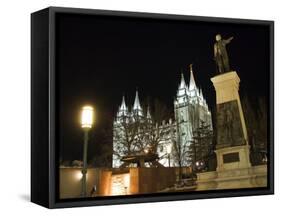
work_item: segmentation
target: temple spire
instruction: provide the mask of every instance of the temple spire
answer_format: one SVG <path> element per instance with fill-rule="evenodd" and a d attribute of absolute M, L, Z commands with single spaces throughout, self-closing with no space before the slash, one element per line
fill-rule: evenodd
<path fill-rule="evenodd" d="M 139 96 L 138 97 L 138 92 L 136 89 L 136 94 L 134 103 L 133 108 L 133 113 L 137 115 L 138 116 L 143 116 L 143 111 L 140 105 Z"/>
<path fill-rule="evenodd" d="M 123 94 L 122 101 L 121 106 L 120 106 L 118 111 L 117 113 L 117 117 L 122 118 L 128 115 L 128 109 L 125 102 L 125 97 Z M 121 120 L 120 118 L 119 120 Z"/>
<path fill-rule="evenodd" d="M 122 100 L 121 107 L 120 105 L 120 110 L 124 111 L 128 109 L 127 108 L 125 101 L 125 97 L 123 94 Z"/>
<path fill-rule="evenodd" d="M 178 90 L 177 95 L 178 97 L 185 96 L 186 94 L 187 87 L 185 81 L 184 76 L 182 71 L 181 74 L 181 80 Z"/>
<path fill-rule="evenodd" d="M 147 116 L 146 114 L 147 119 L 151 119 L 150 109 L 148 105 L 147 110 Z"/>
<path fill-rule="evenodd" d="M 190 66 L 190 75 L 189 90 L 197 89 L 196 88 L 196 84 L 194 78 L 192 65 L 194 64 L 190 64 L 189 68 Z"/>
<path fill-rule="evenodd" d="M 186 85 L 183 73 L 181 71 L 181 80 L 180 84 L 179 89 L 183 89 L 186 88 Z"/>
<path fill-rule="evenodd" d="M 133 110 L 141 110 L 141 108 L 139 100 L 138 92 L 136 89 L 136 94 L 134 103 L 133 108 Z"/>

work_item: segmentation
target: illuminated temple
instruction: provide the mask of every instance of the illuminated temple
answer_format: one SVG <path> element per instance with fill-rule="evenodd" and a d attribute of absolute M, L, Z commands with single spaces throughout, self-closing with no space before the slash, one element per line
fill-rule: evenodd
<path fill-rule="evenodd" d="M 143 167 L 159 166 L 172 167 L 179 167 L 179 157 L 186 159 L 181 161 L 181 166 L 190 166 L 189 153 L 189 148 L 192 140 L 193 132 L 199 126 L 202 121 L 212 128 L 211 114 L 201 89 L 196 85 L 193 73 L 192 66 L 190 66 L 189 77 L 189 83 L 187 86 L 183 73 L 181 74 L 181 78 L 174 102 L 174 118 L 171 117 L 168 121 L 163 120 L 161 124 L 155 123 L 148 107 L 142 107 L 137 90 L 136 93 L 134 103 L 132 107 L 128 107 L 126 104 L 125 97 L 123 96 L 121 105 L 119 108 L 113 123 L 113 154 L 112 167 L 115 168 L 130 166 L 130 167 L 139 166 L 139 164 L 126 164 L 123 157 L 127 157 L 139 155 L 140 157 L 150 153 L 157 155 L 157 164 L 144 161 Z"/>

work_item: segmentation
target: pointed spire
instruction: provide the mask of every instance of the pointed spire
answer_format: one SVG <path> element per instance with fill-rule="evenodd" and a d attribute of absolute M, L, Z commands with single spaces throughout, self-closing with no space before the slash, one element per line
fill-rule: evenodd
<path fill-rule="evenodd" d="M 136 89 L 136 94 L 134 103 L 133 108 L 133 113 L 137 115 L 138 116 L 143 116 L 143 111 L 140 105 L 139 96 L 138 97 L 138 92 Z"/>
<path fill-rule="evenodd" d="M 133 108 L 133 110 L 141 110 L 141 108 L 139 100 L 138 92 L 136 89 L 136 94 L 134 103 Z"/>
<path fill-rule="evenodd" d="M 125 102 L 125 97 L 123 94 L 122 101 L 121 106 L 120 106 L 118 111 L 117 113 L 117 117 L 124 117 L 128 115 L 128 109 Z"/>
<path fill-rule="evenodd" d="M 120 110 L 124 111 L 128 109 L 127 108 L 125 101 L 125 97 L 123 94 L 122 100 L 121 107 L 120 105 Z"/>
<path fill-rule="evenodd" d="M 186 95 L 187 86 L 186 85 L 184 77 L 183 72 L 181 72 L 181 80 L 178 90 L 177 95 L 178 97 Z"/>
<path fill-rule="evenodd" d="M 181 72 L 181 80 L 180 84 L 179 89 L 182 89 L 186 88 L 186 85 L 184 77 L 183 72 Z"/>
<path fill-rule="evenodd" d="M 150 109 L 148 105 L 147 110 L 147 116 L 146 114 L 147 119 L 151 119 Z"/>
<path fill-rule="evenodd" d="M 194 78 L 192 65 L 194 64 L 190 64 L 189 68 L 190 66 L 190 75 L 189 90 L 197 89 L 196 88 L 196 84 Z"/>

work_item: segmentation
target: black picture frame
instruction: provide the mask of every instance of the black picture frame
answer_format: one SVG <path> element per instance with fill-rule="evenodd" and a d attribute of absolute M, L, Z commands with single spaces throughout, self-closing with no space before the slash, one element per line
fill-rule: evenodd
<path fill-rule="evenodd" d="M 31 14 L 31 20 L 31 201 L 48 208 L 56 208 L 119 204 L 185 200 L 230 197 L 274 194 L 274 21 L 269 21 L 238 19 L 206 17 L 144 13 L 99 10 L 55 7 L 50 7 Z M 148 18 L 208 22 L 238 24 L 250 24 L 267 26 L 270 36 L 269 45 L 270 49 L 269 92 L 269 110 L 268 135 L 269 143 L 268 150 L 269 154 L 268 163 L 268 187 L 264 188 L 212 191 L 204 191 L 187 193 L 167 193 L 143 195 L 134 195 L 127 197 L 102 197 L 98 199 L 81 199 L 59 200 L 56 196 L 56 190 L 58 189 L 56 165 L 58 158 L 56 155 L 56 145 L 57 141 L 56 136 L 56 121 L 58 114 L 56 111 L 56 67 L 56 43 L 55 26 L 57 13 L 79 14 L 92 15 L 115 16 L 127 17 L 128 19 L 136 17 L 141 18 Z"/>

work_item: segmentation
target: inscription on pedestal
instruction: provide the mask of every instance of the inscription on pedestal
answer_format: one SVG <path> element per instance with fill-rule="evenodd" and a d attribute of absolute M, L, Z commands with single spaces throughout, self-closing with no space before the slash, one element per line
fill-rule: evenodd
<path fill-rule="evenodd" d="M 224 154 L 223 157 L 223 163 L 229 163 L 238 162 L 240 161 L 239 156 L 239 152 L 234 152 L 236 153 L 232 153 Z"/>
<path fill-rule="evenodd" d="M 246 144 L 243 134 L 242 126 L 239 111 L 237 100 L 234 100 L 229 102 L 218 104 L 217 105 L 217 144 L 216 149 L 235 146 L 243 145 Z"/>

